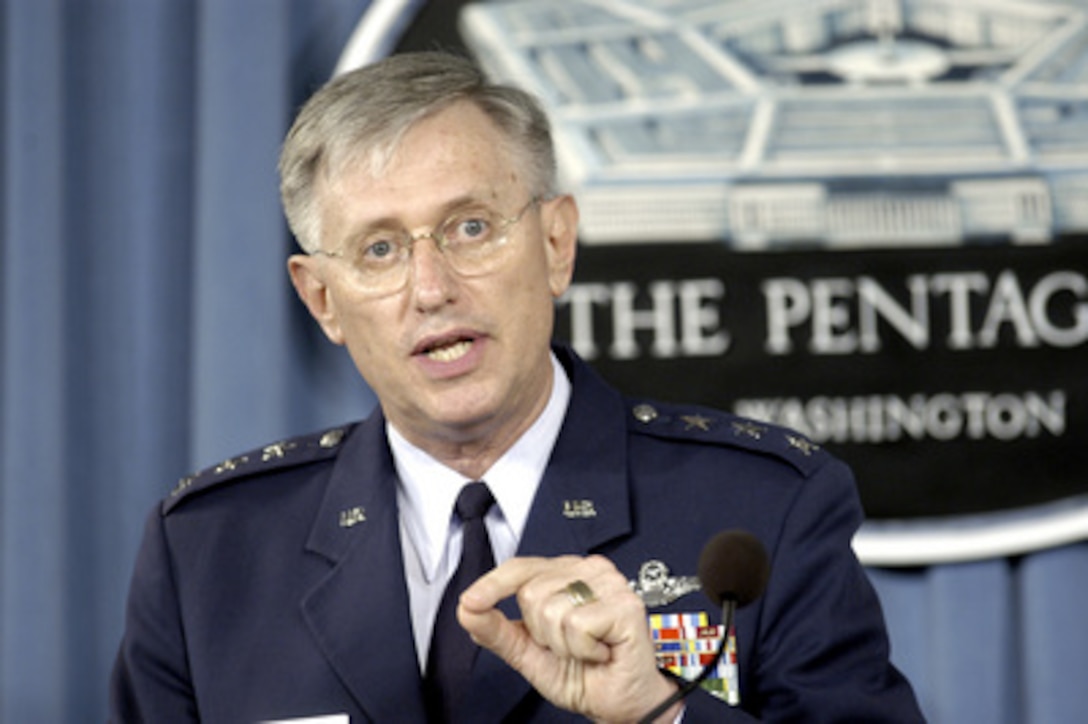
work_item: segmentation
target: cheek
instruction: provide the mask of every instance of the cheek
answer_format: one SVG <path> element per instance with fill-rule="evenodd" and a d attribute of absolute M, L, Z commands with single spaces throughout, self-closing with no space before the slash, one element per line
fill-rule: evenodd
<path fill-rule="evenodd" d="M 521 259 L 512 272 L 506 275 L 502 283 L 502 289 L 495 297 L 508 313 L 524 316 L 528 312 L 535 312 L 545 304 L 550 304 L 552 300 L 551 291 L 553 285 L 543 253 L 535 253 Z"/>
<path fill-rule="evenodd" d="M 379 398 L 390 396 L 391 390 L 397 387 L 398 371 L 401 367 L 393 356 L 394 344 L 389 340 L 378 335 L 380 328 L 373 329 L 353 319 L 345 328 L 345 347 L 358 373 Z"/>
<path fill-rule="evenodd" d="M 333 313 L 333 324 L 339 331 L 343 344 L 347 346 L 352 355 L 359 362 L 364 357 L 372 357 L 383 349 L 388 349 L 391 345 L 382 339 L 383 326 L 377 322 L 381 317 L 373 307 L 373 300 L 360 300 L 350 294 L 334 293 L 331 298 Z"/>
<path fill-rule="evenodd" d="M 553 283 L 544 266 L 534 267 L 534 274 L 529 277 L 521 276 L 508 287 L 503 306 L 515 329 L 531 344 L 540 336 L 550 336 L 554 312 L 555 298 L 553 294 Z"/>

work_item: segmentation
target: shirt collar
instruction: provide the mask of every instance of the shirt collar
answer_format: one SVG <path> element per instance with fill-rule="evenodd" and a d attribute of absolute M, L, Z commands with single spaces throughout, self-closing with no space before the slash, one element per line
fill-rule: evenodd
<path fill-rule="evenodd" d="M 431 580 L 437 571 L 449 538 L 453 507 L 460 490 L 469 480 L 406 440 L 388 421 L 386 431 L 398 475 L 397 496 L 401 523 L 418 554 L 420 568 L 427 580 Z M 520 540 L 536 492 L 562 425 L 571 395 L 571 385 L 565 371 L 553 353 L 550 357 L 553 371 L 553 383 L 547 406 L 524 434 L 493 465 L 483 476 L 498 503 L 489 516 L 492 521 L 507 527 L 508 538 L 515 543 Z M 498 563 L 516 551 L 495 552 Z"/>

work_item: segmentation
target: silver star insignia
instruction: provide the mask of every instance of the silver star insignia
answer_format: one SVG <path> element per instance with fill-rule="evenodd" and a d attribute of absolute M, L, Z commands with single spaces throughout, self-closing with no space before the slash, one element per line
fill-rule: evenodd
<path fill-rule="evenodd" d="M 281 459 L 285 457 L 287 452 L 297 447 L 297 443 L 279 442 L 266 446 L 262 451 L 262 462 L 267 462 L 272 459 Z"/>
<path fill-rule="evenodd" d="M 219 475 L 235 470 L 241 465 L 246 464 L 249 460 L 248 455 L 235 458 L 230 458 L 215 466 L 213 470 L 214 474 Z"/>
<path fill-rule="evenodd" d="M 691 430 L 695 428 L 704 431 L 710 431 L 710 425 L 713 421 L 713 419 L 696 414 L 694 415 L 683 415 L 679 417 L 685 424 L 685 430 Z"/>
<path fill-rule="evenodd" d="M 790 446 L 798 450 L 805 456 L 811 456 L 813 452 L 820 449 L 819 445 L 804 438 L 792 435 L 785 435 Z"/>
<path fill-rule="evenodd" d="M 767 432 L 767 428 L 763 426 L 747 421 L 733 421 L 732 426 L 735 435 L 744 435 L 757 440 L 761 439 L 762 435 Z"/>

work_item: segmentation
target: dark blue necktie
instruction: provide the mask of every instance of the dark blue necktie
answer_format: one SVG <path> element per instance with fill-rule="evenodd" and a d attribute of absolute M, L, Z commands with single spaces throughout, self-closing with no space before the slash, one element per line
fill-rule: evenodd
<path fill-rule="evenodd" d="M 465 691 L 478 648 L 456 620 L 456 610 L 461 593 L 479 577 L 494 567 L 494 559 L 484 517 L 495 500 L 484 482 L 471 482 L 462 489 L 455 504 L 455 510 L 463 525 L 462 532 L 463 547 L 459 566 L 446 588 L 436 618 L 427 663 L 425 679 L 425 702 L 430 723 L 452 722 L 459 698 Z"/>

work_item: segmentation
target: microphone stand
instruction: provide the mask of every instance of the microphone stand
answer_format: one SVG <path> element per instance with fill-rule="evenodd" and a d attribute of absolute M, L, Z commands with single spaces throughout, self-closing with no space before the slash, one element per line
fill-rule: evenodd
<path fill-rule="evenodd" d="M 692 693 L 710 674 L 718 665 L 728 645 L 730 632 L 733 628 L 736 605 L 736 599 L 729 597 L 722 602 L 724 633 L 713 659 L 703 667 L 699 674 L 693 680 L 685 680 L 672 674 L 666 670 L 662 670 L 665 674 L 682 682 L 680 688 L 662 702 L 644 717 L 639 720 L 639 724 L 651 724 L 672 706 Z M 735 701 L 730 696 L 730 705 L 739 704 L 739 691 Z"/>

